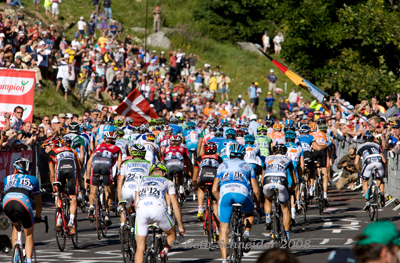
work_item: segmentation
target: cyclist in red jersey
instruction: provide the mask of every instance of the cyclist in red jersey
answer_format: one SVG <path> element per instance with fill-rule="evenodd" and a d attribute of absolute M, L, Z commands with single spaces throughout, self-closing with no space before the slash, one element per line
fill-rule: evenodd
<path fill-rule="evenodd" d="M 110 226 L 112 223 L 110 219 L 109 213 L 111 204 L 111 199 L 112 173 L 112 169 L 116 162 L 118 171 L 120 167 L 122 162 L 122 156 L 120 148 L 114 144 L 117 136 L 117 132 L 108 132 L 108 131 L 104 133 L 104 137 L 105 141 L 99 144 L 95 149 L 87 164 L 87 174 L 90 175 L 90 191 L 89 202 L 90 206 L 89 211 L 89 219 L 92 223 L 94 220 L 94 205 L 95 197 L 97 190 L 97 180 L 94 174 L 99 174 L 103 176 L 103 181 L 105 192 L 106 198 L 106 202 L 105 206 L 106 212 L 105 220 L 107 225 Z"/>
<path fill-rule="evenodd" d="M 184 199 L 184 192 L 183 183 L 184 177 L 183 173 L 184 171 L 191 176 L 193 168 L 192 165 L 187 148 L 182 146 L 181 145 L 182 137 L 175 135 L 170 137 L 170 145 L 163 151 L 162 155 L 162 159 L 165 163 L 168 169 L 168 178 L 173 181 L 173 174 L 177 174 L 178 178 L 179 190 L 180 197 Z"/>
<path fill-rule="evenodd" d="M 170 138 L 172 137 L 173 131 L 172 127 L 168 125 L 164 127 L 164 135 L 162 139 L 161 139 L 159 144 L 160 148 L 161 153 L 162 152 L 169 146 L 170 146 Z"/>

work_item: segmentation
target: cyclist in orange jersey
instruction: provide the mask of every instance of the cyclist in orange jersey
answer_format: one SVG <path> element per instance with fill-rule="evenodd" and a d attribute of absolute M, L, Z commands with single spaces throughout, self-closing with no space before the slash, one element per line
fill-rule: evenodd
<path fill-rule="evenodd" d="M 278 123 L 275 123 L 273 126 L 273 130 L 272 132 L 267 134 L 271 139 L 273 143 L 273 145 L 279 144 L 283 144 L 285 143 L 285 139 L 284 134 L 281 130 L 282 130 L 282 125 Z"/>

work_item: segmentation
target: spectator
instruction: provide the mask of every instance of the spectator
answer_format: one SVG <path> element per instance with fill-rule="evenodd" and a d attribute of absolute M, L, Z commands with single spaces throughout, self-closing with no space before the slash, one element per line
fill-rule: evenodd
<path fill-rule="evenodd" d="M 270 72 L 271 73 L 264 78 L 269 82 L 269 91 L 273 90 L 272 91 L 273 97 L 275 97 L 276 85 L 276 81 L 277 83 L 278 79 L 276 75 L 274 75 L 274 70 L 272 69 L 271 68 Z"/>
<path fill-rule="evenodd" d="M 96 75 L 97 74 L 92 73 L 91 76 L 91 82 L 93 93 L 94 91 L 96 95 L 94 99 L 100 102 L 103 100 L 100 97 L 100 95 L 101 89 L 103 85 L 100 80 L 99 82 Z"/>
<path fill-rule="evenodd" d="M 298 93 L 297 95 L 296 90 L 296 88 L 292 88 L 292 92 L 290 92 L 288 99 L 290 104 L 291 103 L 293 107 L 299 106 L 297 104 Z"/>
<path fill-rule="evenodd" d="M 285 116 L 285 110 L 287 110 L 287 106 L 285 102 L 284 103 L 284 98 L 281 98 L 278 107 L 279 105 L 280 112 L 280 116 L 281 118 Z"/>
<path fill-rule="evenodd" d="M 219 88 L 221 95 L 221 101 L 225 100 L 224 99 L 224 93 L 227 101 L 228 99 L 229 101 L 228 91 L 229 93 L 229 85 L 230 81 L 231 81 L 229 77 L 225 76 L 225 73 L 223 72 L 221 72 L 221 76 L 218 77 L 217 82 L 219 86 Z"/>
<path fill-rule="evenodd" d="M 115 20 L 113 20 L 111 25 L 109 27 L 109 36 L 111 33 L 112 38 L 114 39 L 118 36 L 119 39 L 120 37 L 118 30 L 118 27 Z"/>
<path fill-rule="evenodd" d="M 238 95 L 238 98 L 235 103 L 236 106 L 242 109 L 246 106 L 246 102 L 242 99 L 242 95 Z"/>
<path fill-rule="evenodd" d="M 204 65 L 203 74 L 205 87 L 209 87 L 210 83 L 211 76 L 211 72 L 210 67 L 212 67 L 208 64 L 206 64 Z"/>
<path fill-rule="evenodd" d="M 281 50 L 281 45 L 284 40 L 282 32 L 279 32 L 278 35 L 275 36 L 273 40 L 274 44 L 275 54 L 280 54 Z"/>
<path fill-rule="evenodd" d="M 395 106 L 393 101 L 394 99 L 394 98 L 390 96 L 386 96 L 385 100 L 387 108 L 386 112 L 385 113 L 379 112 L 379 115 L 387 119 L 390 117 L 395 116 L 399 113 L 399 109 Z"/>
<path fill-rule="evenodd" d="M 98 15 L 99 13 L 101 3 L 100 0 L 92 0 L 92 3 L 95 7 L 95 14 Z"/>
<path fill-rule="evenodd" d="M 262 92 L 262 91 L 261 87 L 260 87 L 258 82 L 255 82 L 256 92 L 256 100 L 254 106 L 255 111 L 257 111 L 257 110 L 259 103 L 259 98 Z"/>
<path fill-rule="evenodd" d="M 336 187 L 339 191 L 340 190 L 348 183 L 350 183 L 350 189 L 353 190 L 354 188 L 354 183 L 358 181 L 358 173 L 354 163 L 357 147 L 353 144 L 349 146 L 349 154 L 344 156 L 339 160 L 338 165 L 337 164 L 338 169 L 343 169 L 342 175 L 336 183 Z M 358 164 L 361 171 L 361 163 L 359 162 Z"/>
<path fill-rule="evenodd" d="M 250 100 L 251 106 L 252 111 L 254 109 L 254 105 L 256 100 L 256 95 L 257 97 L 255 83 L 253 82 L 252 81 L 251 86 L 248 87 L 247 92 Z"/>
<path fill-rule="evenodd" d="M 61 79 L 61 83 L 63 87 L 64 91 L 64 96 L 66 103 L 68 100 L 68 92 L 69 82 L 70 68 L 68 63 L 69 59 L 69 55 L 65 53 L 64 57 L 61 58 L 56 61 L 60 63 L 57 76 L 57 79 Z"/>
<path fill-rule="evenodd" d="M 268 53 L 268 49 L 270 46 L 270 40 L 268 35 L 268 31 L 265 31 L 263 37 L 262 35 L 262 40 L 264 53 Z"/>
<path fill-rule="evenodd" d="M 214 94 L 216 94 L 218 85 L 217 83 L 217 79 L 216 75 L 218 74 L 214 73 L 210 80 L 210 88 L 209 86 L 210 91 Z"/>
<path fill-rule="evenodd" d="M 54 19 L 57 20 L 58 20 L 59 10 L 59 5 L 61 2 L 61 0 L 53 0 L 52 3 L 52 14 Z"/>
<path fill-rule="evenodd" d="M 7 5 L 14 6 L 18 4 L 22 10 L 24 7 L 22 5 L 20 0 L 11 0 L 7 3 L 9 4 Z"/>
<path fill-rule="evenodd" d="M 102 10 L 101 14 L 99 15 L 100 21 L 100 28 L 99 28 L 104 37 L 105 37 L 106 32 L 108 28 L 107 19 L 107 15 L 105 10 Z M 102 45 L 101 47 L 103 47 Z"/>
<path fill-rule="evenodd" d="M 191 52 L 188 59 L 190 68 L 188 69 L 192 72 L 195 72 L 196 70 L 196 69 L 195 65 L 197 61 L 200 57 L 199 56 L 192 53 Z"/>
<path fill-rule="evenodd" d="M 161 17 L 161 11 L 157 5 L 156 7 L 153 11 L 153 28 L 154 32 L 158 32 L 160 31 Z"/>
<path fill-rule="evenodd" d="M 34 7 L 34 11 L 35 11 L 39 12 L 39 8 L 40 0 L 33 0 Z"/>
<path fill-rule="evenodd" d="M 275 100 L 272 96 L 270 91 L 269 93 L 268 91 L 267 96 L 264 100 L 266 103 L 266 109 L 269 114 L 273 114 L 272 113 L 273 104 Z"/>
<path fill-rule="evenodd" d="M 103 6 L 104 4 L 104 9 L 106 16 L 108 13 L 108 19 L 111 20 L 112 20 L 112 15 L 111 2 L 112 4 L 111 0 L 104 0 Z"/>

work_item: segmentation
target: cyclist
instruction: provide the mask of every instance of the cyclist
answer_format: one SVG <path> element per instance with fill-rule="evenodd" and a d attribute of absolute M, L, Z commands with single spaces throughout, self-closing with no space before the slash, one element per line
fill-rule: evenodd
<path fill-rule="evenodd" d="M 313 145 L 311 153 L 315 161 L 318 161 L 323 177 L 323 186 L 324 198 L 325 206 L 329 206 L 328 197 L 327 198 L 328 182 L 329 181 L 327 167 L 329 167 L 329 157 L 327 153 L 328 141 L 326 136 L 324 132 L 320 131 L 318 131 L 318 127 L 316 124 L 312 123 L 310 125 L 310 135 L 314 137 L 314 141 L 320 146 L 317 150 Z"/>
<path fill-rule="evenodd" d="M 259 177 L 258 176 L 262 174 L 262 170 L 263 164 L 259 156 L 260 156 L 260 149 L 256 146 L 255 145 L 255 139 L 254 135 L 249 134 L 244 136 L 245 142 L 244 146 L 245 148 L 245 155 L 244 160 L 249 164 L 250 164 L 256 176 L 257 179 Z"/>
<path fill-rule="evenodd" d="M 110 116 L 106 116 L 103 121 L 101 125 L 98 128 L 96 134 L 96 146 L 102 142 L 104 141 L 104 136 L 105 132 L 114 132 L 117 128 L 113 125 L 114 123 L 114 121 L 112 117 Z"/>
<path fill-rule="evenodd" d="M 376 176 L 379 187 L 381 193 L 380 200 L 383 207 L 384 205 L 384 183 L 383 179 L 385 174 L 384 171 L 386 163 L 381 147 L 376 143 L 374 141 L 374 137 L 371 133 L 367 131 L 363 137 L 363 141 L 364 143 L 359 146 L 357 150 L 355 159 L 354 164 L 357 170 L 361 176 L 363 180 L 362 189 L 365 194 L 366 204 L 363 210 L 369 211 L 370 203 L 369 204 L 368 182 L 372 172 L 374 169 L 378 169 Z M 360 158 L 363 158 L 363 163 L 361 171 L 358 164 L 360 162 Z"/>
<path fill-rule="evenodd" d="M 142 124 L 141 126 L 140 124 L 139 132 L 140 130 L 140 135 L 136 138 L 135 143 L 135 144 L 139 144 L 143 145 L 147 140 L 147 133 L 149 133 L 149 126 L 146 124 Z"/>
<path fill-rule="evenodd" d="M 186 172 L 190 175 L 192 175 L 192 164 L 190 160 L 189 155 L 187 148 L 181 146 L 181 136 L 175 135 L 170 138 L 170 146 L 167 147 L 162 154 L 162 159 L 165 163 L 168 170 L 168 179 L 172 181 L 173 179 L 173 175 L 176 174 L 177 176 L 179 188 L 179 194 L 181 199 L 184 199 L 184 189 L 183 185 L 184 181 L 184 168 L 186 165 Z"/>
<path fill-rule="evenodd" d="M 128 137 L 133 134 L 133 128 L 132 123 L 133 125 L 133 119 L 130 117 L 126 117 L 124 120 L 124 124 L 126 124 L 122 126 L 122 130 L 124 131 L 124 138 L 128 140 L 129 140 Z"/>
<path fill-rule="evenodd" d="M 285 142 L 285 137 L 283 132 L 282 131 L 282 125 L 279 123 L 275 123 L 273 126 L 273 130 L 271 133 L 267 134 L 271 139 L 273 143 L 273 145 L 278 144 L 284 144 Z"/>
<path fill-rule="evenodd" d="M 264 125 L 262 125 L 258 127 L 257 135 L 255 135 L 255 145 L 259 147 L 260 149 L 260 154 L 262 158 L 262 160 L 269 156 L 271 152 L 272 141 L 270 137 L 268 136 L 267 135 L 267 127 Z"/>
<path fill-rule="evenodd" d="M 232 128 L 230 128 L 226 130 L 226 138 L 225 140 L 220 142 L 217 148 L 217 151 L 223 160 L 225 160 L 229 158 L 229 147 L 234 144 L 237 143 L 239 143 L 235 140 L 236 136 L 236 131 Z"/>
<path fill-rule="evenodd" d="M 120 118 L 122 117 L 118 117 L 114 122 L 114 126 L 118 129 L 121 129 L 123 124 L 123 119 Z"/>
<path fill-rule="evenodd" d="M 164 128 L 164 135 L 158 143 L 161 149 L 161 153 L 162 152 L 170 145 L 170 139 L 172 136 L 173 130 L 171 126 L 167 125 Z"/>
<path fill-rule="evenodd" d="M 7 176 L 4 180 L 4 191 L 5 195 L 3 201 L 3 209 L 8 218 L 12 221 L 13 225 L 12 234 L 12 247 L 17 239 L 19 221 L 25 229 L 25 246 L 26 262 L 31 263 L 34 245 L 33 234 L 35 220 L 36 221 L 41 218 L 42 206 L 42 201 L 39 186 L 39 182 L 35 176 L 29 175 L 32 165 L 28 159 L 22 158 L 18 158 L 13 162 L 14 174 Z M 33 214 L 33 206 L 30 197 L 33 197 L 36 205 L 36 215 Z"/>
<path fill-rule="evenodd" d="M 150 119 L 148 123 L 149 125 L 149 131 L 152 132 L 157 129 L 156 125 L 157 123 L 155 119 Z"/>
<path fill-rule="evenodd" d="M 150 176 L 143 177 L 140 181 L 137 189 L 135 193 L 135 200 L 137 200 L 135 205 L 136 209 L 135 236 L 137 247 L 135 255 L 135 263 L 143 263 L 144 252 L 146 245 L 146 239 L 148 232 L 148 223 L 155 223 L 168 235 L 163 249 L 160 254 L 161 262 L 166 262 L 168 253 L 171 248 L 172 243 L 176 237 L 176 233 L 174 219 L 166 212 L 167 208 L 166 198 L 171 200 L 178 226 L 181 236 L 187 231 L 183 227 L 181 212 L 175 195 L 176 191 L 172 182 L 164 177 L 168 172 L 168 171 L 164 164 L 159 162 L 151 167 Z"/>
<path fill-rule="evenodd" d="M 89 148 L 84 145 L 88 146 L 87 144 L 88 142 L 85 143 L 85 141 L 80 135 L 79 137 L 80 126 L 77 122 L 73 122 L 68 125 L 69 134 L 68 134 L 63 137 L 68 138 L 70 138 L 72 142 L 70 146 L 72 148 L 76 150 L 79 156 L 79 159 L 82 165 L 85 161 L 86 157 L 86 149 Z"/>
<path fill-rule="evenodd" d="M 119 128 L 116 130 L 115 131 L 117 135 L 117 138 L 115 142 L 115 145 L 119 147 L 121 151 L 122 157 L 122 159 L 125 159 L 127 157 L 128 153 L 129 145 L 129 140 L 128 142 L 125 138 L 124 140 L 124 130 L 120 128 Z"/>
<path fill-rule="evenodd" d="M 105 208 L 106 212 L 105 221 L 108 226 L 112 224 L 110 219 L 109 212 L 111 204 L 111 184 L 113 179 L 112 174 L 112 169 L 116 162 L 118 171 L 120 167 L 122 162 L 122 156 L 121 151 L 119 147 L 115 145 L 115 142 L 117 135 L 115 132 L 105 132 L 104 137 L 105 141 L 99 144 L 96 148 L 89 160 L 87 164 L 87 175 L 90 175 L 90 189 L 89 202 L 90 206 L 89 211 L 89 219 L 92 223 L 94 220 L 94 205 L 95 197 L 97 190 L 97 179 L 94 175 L 98 174 L 103 176 L 103 181 L 105 192 Z"/>
<path fill-rule="evenodd" d="M 223 136 L 224 135 L 224 131 L 223 127 L 219 126 L 220 127 L 215 127 L 213 131 L 215 136 L 206 142 L 212 142 L 218 145 L 222 142 L 226 140 Z"/>
<path fill-rule="evenodd" d="M 185 140 L 185 144 L 189 151 L 190 157 L 191 158 L 192 158 L 192 154 L 197 150 L 197 148 L 199 140 L 199 134 L 195 129 L 195 123 L 191 121 L 190 120 L 187 124 L 187 129 L 184 130 L 183 135 L 183 136 Z"/>
<path fill-rule="evenodd" d="M 173 130 L 173 135 L 175 135 L 182 134 L 184 130 L 183 129 L 178 123 L 179 122 L 179 118 L 175 116 L 174 116 L 170 118 L 170 122 L 169 127 L 170 125 Z"/>
<path fill-rule="evenodd" d="M 289 130 L 285 131 L 285 138 L 286 142 L 285 145 L 288 149 L 286 154 L 292 161 L 296 177 L 296 181 L 299 182 L 299 178 L 303 178 L 302 177 L 304 170 L 304 156 L 302 147 L 298 144 L 295 143 L 296 135 L 295 131 Z M 295 187 L 296 203 L 297 207 L 300 208 L 300 195 L 299 188 L 297 183 Z M 294 203 L 294 196 L 291 199 L 291 218 L 295 221 L 295 215 L 296 207 Z M 292 183 L 291 177 L 288 177 L 288 185 L 291 186 L 293 182 Z"/>
<path fill-rule="evenodd" d="M 290 213 L 288 207 L 289 193 L 293 191 L 297 183 L 293 163 L 290 158 L 286 156 L 287 148 L 284 144 L 277 144 L 273 146 L 273 155 L 268 156 L 266 159 L 266 168 L 262 180 L 263 188 L 263 192 L 266 198 L 265 199 L 264 207 L 266 216 L 266 224 L 267 230 L 271 228 L 271 213 L 272 205 L 271 203 L 274 192 L 270 187 L 275 187 L 279 191 L 277 197 L 281 205 L 284 227 L 288 241 L 289 241 Z M 292 184 L 290 190 L 288 188 L 288 172 L 292 180 Z"/>
<path fill-rule="evenodd" d="M 212 132 L 217 123 L 216 120 L 212 119 L 208 119 L 206 122 L 207 127 L 200 133 L 199 137 L 199 141 L 197 149 L 198 149 L 197 156 L 204 154 L 203 150 L 203 146 L 208 139 L 211 139 L 214 135 L 214 133 Z M 206 137 L 208 138 L 205 138 Z"/>
<path fill-rule="evenodd" d="M 74 149 L 70 148 L 71 141 L 70 138 L 63 137 L 65 138 L 58 141 L 56 147 L 50 150 L 47 154 L 49 166 L 53 166 L 50 170 L 50 176 L 54 178 L 52 182 L 60 182 L 61 184 L 58 189 L 61 195 L 61 198 L 63 198 L 64 192 L 65 187 L 67 186 L 70 199 L 70 220 L 68 224 L 69 229 L 71 235 L 75 235 L 75 214 L 77 206 L 77 200 L 76 196 L 77 192 L 77 181 L 81 190 L 82 188 L 81 172 L 82 168 L 77 153 Z M 59 228 L 62 226 L 62 216 L 59 214 L 56 223 L 56 227 Z M 80 197 L 82 200 L 82 195 Z"/>
<path fill-rule="evenodd" d="M 156 163 L 157 160 L 161 160 L 160 149 L 158 145 L 154 143 L 155 137 L 155 135 L 151 133 L 147 133 L 146 136 L 147 136 L 147 140 L 143 145 L 145 148 L 146 152 L 145 159 L 149 161 L 152 164 Z"/>
<path fill-rule="evenodd" d="M 80 127 L 81 131 L 80 135 L 85 141 L 85 146 L 89 141 L 89 146 L 86 150 L 87 155 L 91 155 L 91 153 L 94 149 L 95 139 L 95 134 L 92 132 L 91 131 L 92 126 L 91 124 L 87 122 L 84 122 L 80 124 Z"/>
<path fill-rule="evenodd" d="M 202 220 L 204 216 L 203 202 L 204 200 L 204 191 L 203 191 L 205 183 L 213 183 L 215 177 L 219 166 L 223 161 L 221 157 L 217 153 L 217 145 L 213 142 L 207 142 L 204 146 L 204 150 L 205 154 L 198 157 L 194 169 L 193 178 L 193 182 L 194 188 L 199 188 L 197 193 L 198 197 L 198 210 L 197 219 Z M 213 210 L 216 215 L 218 210 L 216 198 L 211 194 L 211 198 L 213 201 Z"/>
<path fill-rule="evenodd" d="M 183 130 L 187 129 L 187 126 L 184 122 L 183 114 L 182 112 L 178 112 L 176 115 L 177 118 L 179 119 L 178 124 L 181 128 L 182 127 Z"/>
<path fill-rule="evenodd" d="M 241 210 L 245 215 L 245 229 L 243 237 L 246 244 L 249 240 L 249 235 L 254 219 L 253 215 L 254 205 L 253 199 L 251 195 L 251 189 L 255 197 L 254 201 L 256 202 L 257 211 L 260 211 L 259 190 L 258 183 L 255 177 L 254 170 L 243 160 L 245 155 L 245 147 L 237 143 L 230 146 L 230 159 L 223 162 L 219 167 L 217 171 L 217 175 L 213 183 L 212 192 L 217 200 L 219 205 L 218 209 L 220 224 L 220 244 L 222 256 L 222 262 L 227 263 L 227 249 L 229 226 L 230 221 L 233 210 L 232 205 L 234 203 L 239 203 L 242 205 Z"/>
<path fill-rule="evenodd" d="M 236 140 L 239 144 L 243 145 L 245 144 L 244 137 L 247 133 L 246 132 L 246 128 L 239 128 L 238 130 L 237 128 L 236 135 Z"/>
<path fill-rule="evenodd" d="M 267 124 L 265 124 L 267 127 L 267 134 L 269 134 L 273 132 L 273 127 L 272 129 L 273 124 L 273 120 L 271 116 L 269 114 L 265 119 L 265 123 Z"/>
<path fill-rule="evenodd" d="M 130 148 L 131 158 L 124 161 L 119 171 L 120 173 L 118 180 L 118 199 L 126 201 L 126 211 L 130 211 L 131 204 L 134 204 L 135 198 L 135 192 L 138 184 L 141 178 L 149 175 L 152 165 L 151 161 L 145 160 L 146 152 L 146 148 L 140 145 L 132 145 Z M 121 213 L 121 229 L 126 223 L 126 219 L 124 213 Z M 121 205 L 118 210 L 122 212 L 123 208 Z"/>

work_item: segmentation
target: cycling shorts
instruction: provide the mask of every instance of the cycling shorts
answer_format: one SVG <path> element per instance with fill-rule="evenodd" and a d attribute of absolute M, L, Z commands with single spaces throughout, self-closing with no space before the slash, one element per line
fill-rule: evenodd
<path fill-rule="evenodd" d="M 127 202 L 127 206 L 129 206 L 134 202 L 135 198 L 135 191 L 137 187 L 137 182 L 135 181 L 127 181 L 129 182 L 125 182 L 121 190 L 121 199 Z"/>
<path fill-rule="evenodd" d="M 111 159 L 110 158 L 98 157 L 94 157 L 92 161 L 92 171 L 90 179 L 90 184 L 93 185 L 97 186 L 97 180 L 96 176 L 93 175 L 95 174 L 99 174 L 103 176 L 103 183 L 106 187 L 112 184 L 112 175 L 111 177 L 113 163 Z"/>
<path fill-rule="evenodd" d="M 378 170 L 376 176 L 376 178 L 383 178 L 384 176 L 384 168 L 381 156 L 378 157 L 366 158 L 366 160 L 364 160 L 363 169 L 362 167 L 361 175 L 364 180 L 368 180 L 370 177 L 372 173 L 373 169 L 377 168 Z M 371 159 L 373 160 L 368 160 Z"/>
<path fill-rule="evenodd" d="M 199 141 L 194 141 L 196 142 L 186 142 L 186 147 L 188 150 L 190 154 L 190 150 L 197 150 L 198 142 Z"/>
<path fill-rule="evenodd" d="M 253 200 L 246 186 L 236 183 L 228 183 L 220 187 L 220 197 L 218 203 L 218 217 L 221 223 L 230 223 L 231 215 L 232 217 L 233 209 L 232 204 L 238 203 L 242 205 L 241 210 L 244 214 L 250 214 L 254 209 L 254 205 Z"/>
<path fill-rule="evenodd" d="M 56 181 L 61 183 L 59 190 L 62 194 L 64 192 L 67 181 L 66 183 L 67 178 L 68 180 L 68 193 L 71 195 L 76 195 L 77 191 L 77 180 L 76 171 L 77 169 L 75 160 L 71 159 L 64 159 L 60 160 L 57 166 L 56 175 Z"/>
<path fill-rule="evenodd" d="M 274 193 L 273 188 L 276 188 L 278 191 L 278 198 L 279 202 L 283 204 L 287 202 L 289 200 L 288 183 L 287 178 L 286 178 L 282 176 L 265 176 L 263 180 L 263 191 L 264 195 L 268 198 L 272 197 Z"/>
<path fill-rule="evenodd" d="M 199 187 L 200 186 L 205 186 L 203 185 L 212 183 L 211 184 L 213 183 L 217 173 L 217 169 L 214 167 L 206 167 L 206 166 L 201 168 L 198 179 L 197 178 Z"/>
<path fill-rule="evenodd" d="M 168 169 L 168 179 L 171 180 L 173 179 L 173 175 L 176 174 L 179 176 L 183 174 L 183 162 L 179 161 L 171 161 L 173 162 L 168 162 L 167 161 L 166 166 Z"/>
<path fill-rule="evenodd" d="M 328 166 L 327 159 L 328 161 L 327 149 L 325 149 L 323 150 L 317 151 L 315 150 L 312 152 L 311 153 L 313 157 L 314 160 L 319 162 L 320 166 L 320 168 L 324 168 L 328 167 L 327 164 Z"/>
<path fill-rule="evenodd" d="M 34 220 L 33 207 L 29 197 L 23 193 L 15 192 L 10 192 L 5 195 L 3 202 L 3 209 L 8 218 L 14 223 L 18 223 L 20 221 L 25 229 L 31 228 L 34 224 Z"/>
<path fill-rule="evenodd" d="M 314 163 L 314 159 L 311 153 L 312 152 L 306 151 L 304 153 L 304 158 L 305 166 L 309 169 L 313 169 L 315 165 Z"/>
<path fill-rule="evenodd" d="M 174 227 L 175 223 L 173 218 L 169 214 L 165 206 L 160 202 L 156 200 L 141 200 L 138 204 L 136 212 L 135 230 L 135 234 L 141 236 L 148 236 L 148 225 L 155 223 L 165 232 L 170 230 Z"/>

